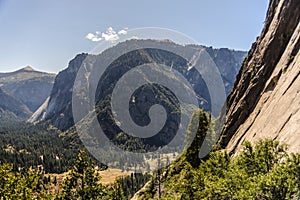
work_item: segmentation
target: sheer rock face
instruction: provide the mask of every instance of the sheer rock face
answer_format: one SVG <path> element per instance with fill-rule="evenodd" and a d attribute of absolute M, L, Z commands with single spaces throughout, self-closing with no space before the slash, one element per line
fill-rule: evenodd
<path fill-rule="evenodd" d="M 51 124 L 62 130 L 65 130 L 70 127 L 74 124 L 73 120 L 72 111 L 72 89 L 76 76 L 77 72 L 85 58 L 86 58 L 87 54 L 78 54 L 74 59 L 69 62 L 69 67 L 62 71 L 56 76 L 52 90 L 50 95 L 45 101 L 29 119 L 28 122 L 32 122 L 31 123 L 44 120 L 50 120 Z"/>
<path fill-rule="evenodd" d="M 300 152 L 300 55 L 299 51 L 300 41 L 300 7 L 299 0 L 271 0 L 265 23 L 264 29 L 261 34 L 253 45 L 243 64 L 233 88 L 227 100 L 227 112 L 225 115 L 225 124 L 222 131 L 222 137 L 220 141 L 221 146 L 226 147 L 231 151 L 237 151 L 244 140 L 254 142 L 262 138 L 270 138 L 279 140 L 288 144 L 290 152 Z"/>

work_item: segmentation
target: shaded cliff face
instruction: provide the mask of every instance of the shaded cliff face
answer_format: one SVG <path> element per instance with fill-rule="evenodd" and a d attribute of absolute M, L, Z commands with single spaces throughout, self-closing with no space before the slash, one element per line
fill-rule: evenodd
<path fill-rule="evenodd" d="M 1 121 L 11 119 L 15 120 L 17 118 L 28 118 L 31 114 L 30 110 L 27 107 L 27 106 L 22 103 L 11 96 L 5 92 L 0 88 L 0 119 Z"/>
<path fill-rule="evenodd" d="M 247 140 L 254 142 L 261 138 L 270 138 L 279 140 L 288 143 L 290 151 L 299 152 L 300 148 L 300 58 L 299 50 L 300 42 L 300 7 L 299 0 L 271 0 L 265 23 L 264 28 L 260 36 L 253 45 L 241 68 L 236 81 L 227 101 L 227 110 L 225 122 L 222 132 L 222 138 L 220 142 L 223 147 L 227 147 L 231 151 L 237 150 L 243 141 Z"/>
<path fill-rule="evenodd" d="M 43 119 L 50 120 L 53 125 L 62 130 L 65 130 L 70 127 L 74 124 L 73 120 L 72 111 L 72 90 L 73 86 L 76 76 L 76 74 L 82 63 L 86 59 L 87 54 L 78 54 L 74 59 L 70 61 L 68 68 L 59 73 L 55 79 L 55 81 L 49 99 L 41 106 L 45 108 L 40 108 L 42 112 L 42 118 L 36 118 L 39 119 Z M 41 115 L 41 113 L 34 113 L 38 115 Z"/>
<path fill-rule="evenodd" d="M 93 62 L 101 62 L 103 55 L 93 56 L 85 54 L 79 54 L 69 64 L 68 68 L 58 74 L 55 80 L 55 83 L 49 99 L 48 100 L 32 117 L 29 121 L 32 122 L 40 120 L 50 120 L 53 125 L 62 130 L 65 130 L 74 125 L 72 114 L 72 92 L 74 81 L 76 77 L 76 74 L 82 63 L 88 56 L 89 62 L 87 65 L 87 76 L 82 78 L 81 80 L 88 79 L 89 69 L 93 67 Z M 227 93 L 231 89 L 236 75 L 243 59 L 247 52 L 228 50 L 230 49 L 216 49 L 199 46 L 185 46 L 185 47 L 168 42 L 156 41 L 165 45 L 174 45 L 178 48 L 185 48 L 185 50 L 194 52 L 199 50 L 199 48 L 205 48 L 215 62 L 221 73 L 224 83 L 226 91 Z M 113 86 L 108 84 L 116 80 L 120 73 L 116 70 L 115 74 L 112 70 L 110 81 L 104 87 L 104 91 L 97 95 L 99 98 L 107 93 L 104 92 Z M 162 56 L 158 51 L 152 59 L 160 60 Z M 124 42 L 112 48 L 112 53 L 114 48 L 119 48 L 123 45 L 127 45 Z M 142 62 L 142 56 L 140 60 L 135 62 Z M 126 41 L 130 43 L 135 41 Z M 186 71 L 188 69 L 181 69 Z"/>
<path fill-rule="evenodd" d="M 41 105 L 46 99 L 49 96 L 54 82 L 55 74 L 51 74 L 37 71 L 28 66 L 17 71 L 8 73 L 0 73 L 0 85 L 3 90 L 18 101 L 22 103 L 27 106 L 30 112 L 35 112 Z"/>
<path fill-rule="evenodd" d="M 211 48 L 206 48 L 206 50 L 214 60 L 214 61 L 218 67 L 219 70 L 224 81 L 226 93 L 228 95 L 232 88 L 234 84 L 234 82 L 239 71 L 242 63 L 246 55 L 244 51 L 239 51 L 229 50 L 225 48 L 218 49 L 214 49 L 210 47 Z"/>

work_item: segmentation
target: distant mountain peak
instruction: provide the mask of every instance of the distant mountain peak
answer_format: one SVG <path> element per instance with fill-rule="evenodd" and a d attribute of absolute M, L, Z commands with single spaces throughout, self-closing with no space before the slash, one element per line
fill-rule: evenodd
<path fill-rule="evenodd" d="M 25 71 L 29 72 L 36 71 L 30 66 L 25 66 L 25 67 L 17 71 Z"/>
<path fill-rule="evenodd" d="M 34 112 L 38 108 L 39 108 L 50 94 L 52 89 L 55 77 L 55 74 L 52 74 L 44 72 L 37 71 L 30 66 L 26 66 L 24 67 L 12 72 L 0 73 L 0 86 L 3 91 L 20 103 L 24 104 L 28 108 L 30 112 Z M 3 104 L 0 103 L 0 109 Z M 3 101 L 2 96 L 0 101 Z M 17 110 L 13 112 L 16 114 Z M 27 114 L 25 118 L 28 118 Z M 0 93 L 1 96 L 1 90 Z"/>

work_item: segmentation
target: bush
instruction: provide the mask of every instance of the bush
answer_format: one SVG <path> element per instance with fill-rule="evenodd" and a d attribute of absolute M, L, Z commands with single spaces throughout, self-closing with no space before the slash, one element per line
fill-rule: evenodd
<path fill-rule="evenodd" d="M 286 145 L 279 144 L 279 142 L 267 139 L 261 140 L 253 147 L 249 142 L 244 142 L 243 149 L 240 154 L 234 157 L 230 157 L 227 152 L 212 152 L 207 160 L 201 162 L 199 166 L 195 168 L 186 161 L 183 161 L 185 166 L 180 173 L 166 179 L 166 186 L 164 198 L 168 199 L 172 198 L 185 199 L 268 199 L 296 199 L 300 197 L 300 154 L 288 154 L 286 150 Z"/>

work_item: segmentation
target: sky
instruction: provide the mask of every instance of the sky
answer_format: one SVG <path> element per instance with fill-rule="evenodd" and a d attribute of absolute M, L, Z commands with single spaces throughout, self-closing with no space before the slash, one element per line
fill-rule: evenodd
<path fill-rule="evenodd" d="M 232 49 L 248 51 L 262 29 L 267 10 L 268 0 L 172 0 L 61 0 L 53 1 L 31 0 L 22 1 L 14 0 L 0 0 L 0 25 L 1 29 L 0 36 L 0 72 L 13 71 L 28 65 L 38 70 L 57 73 L 67 67 L 69 61 L 79 53 L 89 52 L 101 42 L 112 36 L 124 33 L 129 29 L 148 27 L 158 27 L 171 29 L 190 36 L 200 44 L 217 48 L 226 47 Z"/>

